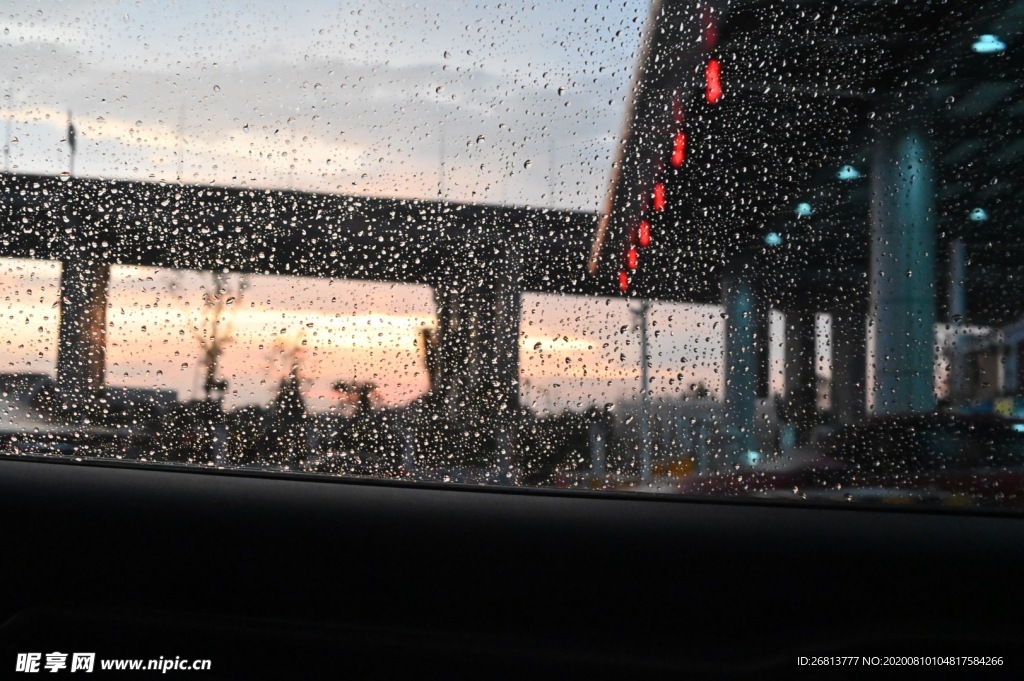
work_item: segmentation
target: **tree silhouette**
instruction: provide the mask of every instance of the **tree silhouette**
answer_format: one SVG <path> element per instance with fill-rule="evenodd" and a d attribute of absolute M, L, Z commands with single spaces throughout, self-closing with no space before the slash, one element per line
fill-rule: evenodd
<path fill-rule="evenodd" d="M 227 382 L 217 376 L 224 350 L 235 341 L 234 317 L 240 309 L 249 281 L 244 275 L 233 275 L 223 272 L 208 272 L 208 281 L 202 285 L 203 308 L 198 316 L 191 319 L 191 331 L 200 348 L 199 363 L 203 373 L 202 391 L 205 399 L 209 400 L 226 390 Z M 175 275 L 168 287 L 173 291 L 181 291 L 181 276 Z"/>

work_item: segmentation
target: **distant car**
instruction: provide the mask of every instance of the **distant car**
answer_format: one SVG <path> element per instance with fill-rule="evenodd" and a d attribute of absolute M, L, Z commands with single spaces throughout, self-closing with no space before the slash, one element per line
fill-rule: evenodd
<path fill-rule="evenodd" d="M 687 476 L 672 482 L 669 488 L 659 490 L 683 494 L 734 497 L 738 496 L 779 498 L 792 497 L 805 487 L 817 487 L 824 483 L 823 473 L 842 466 L 813 447 L 804 447 L 785 454 L 764 454 L 757 452 L 750 452 L 729 468 L 715 470 L 702 474 Z"/>
<path fill-rule="evenodd" d="M 146 457 L 152 449 L 152 437 L 143 433 L 135 433 L 126 430 L 92 426 L 70 426 L 57 424 L 50 426 L 48 430 L 39 430 L 29 433 L 13 433 L 3 434 L 0 449 L 13 453 L 42 456 L 64 456 L 127 459 L 140 459 Z"/>
<path fill-rule="evenodd" d="M 841 428 L 821 443 L 821 460 L 831 462 L 828 467 L 815 472 L 818 483 L 801 490 L 808 497 L 825 498 L 839 491 L 850 500 L 923 500 L 955 505 L 1024 506 L 1024 421 L 993 416 L 946 413 L 929 413 L 874 417 L 863 422 Z"/>
<path fill-rule="evenodd" d="M 928 413 L 871 417 L 861 422 L 839 428 L 811 444 L 786 454 L 751 454 L 726 469 L 687 477 L 659 490 L 684 494 L 845 502 L 849 501 L 892 504 L 913 502 L 957 506 L 1024 506 L 1024 421 L 993 416 L 946 413 Z"/>
<path fill-rule="evenodd" d="M 617 476 L 596 474 L 590 471 L 580 471 L 570 468 L 557 468 L 550 477 L 546 486 L 562 489 L 591 490 L 633 489 L 623 485 L 617 480 Z"/>

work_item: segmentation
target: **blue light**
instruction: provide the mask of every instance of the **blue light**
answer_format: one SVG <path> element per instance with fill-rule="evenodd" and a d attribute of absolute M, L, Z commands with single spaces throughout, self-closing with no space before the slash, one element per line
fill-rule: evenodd
<path fill-rule="evenodd" d="M 810 216 L 814 212 L 810 204 L 805 202 L 800 202 L 796 207 L 795 212 L 798 217 L 806 217 Z"/>
<path fill-rule="evenodd" d="M 861 177 L 861 173 L 856 168 L 851 165 L 845 165 L 840 168 L 837 174 L 838 179 L 843 180 L 853 180 Z"/>
<path fill-rule="evenodd" d="M 746 465 L 751 466 L 757 466 L 761 461 L 761 453 L 752 450 L 745 453 L 745 461 Z"/>
<path fill-rule="evenodd" d="M 782 244 L 783 240 L 782 236 L 776 232 L 769 232 L 764 238 L 766 245 L 774 247 Z"/>
<path fill-rule="evenodd" d="M 1006 48 L 1006 44 L 994 35 L 990 34 L 985 34 L 980 36 L 978 40 L 972 45 L 972 49 L 977 53 L 982 54 L 995 54 L 1003 52 Z"/>
<path fill-rule="evenodd" d="M 1024 424 L 1014 424 L 1012 428 L 1015 432 L 1024 432 Z"/>
<path fill-rule="evenodd" d="M 988 220 L 988 213 L 984 209 L 979 207 L 972 210 L 969 215 L 969 219 L 974 222 L 983 222 Z"/>

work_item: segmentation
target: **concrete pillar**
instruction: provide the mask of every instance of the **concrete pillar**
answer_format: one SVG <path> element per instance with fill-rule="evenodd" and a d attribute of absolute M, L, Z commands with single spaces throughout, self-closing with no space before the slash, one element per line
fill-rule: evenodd
<path fill-rule="evenodd" d="M 876 141 L 872 166 L 872 179 L 869 335 L 871 339 L 868 364 L 870 375 L 869 406 L 874 413 L 927 412 L 935 409 L 934 382 L 934 326 L 936 318 L 935 261 L 935 193 L 927 141 L 917 130 L 895 130 L 882 133 Z"/>
<path fill-rule="evenodd" d="M 1020 393 L 1020 386 L 1018 380 L 1019 373 L 1020 349 L 1019 343 L 1015 338 L 1005 342 L 1003 352 L 1003 375 L 1002 386 L 1003 394 L 1010 395 L 1015 395 Z"/>
<path fill-rule="evenodd" d="M 1001 330 L 996 333 L 996 342 L 993 351 L 995 365 L 993 369 L 995 376 L 996 394 L 1000 396 L 1008 395 L 1008 382 L 1006 374 L 1006 360 L 1008 352 L 1005 340 L 1005 335 Z"/>
<path fill-rule="evenodd" d="M 755 430 L 757 389 L 757 366 L 758 356 L 756 344 L 757 318 L 757 304 L 751 269 L 740 265 L 728 270 L 723 279 L 723 305 L 726 317 L 724 352 L 724 392 L 726 412 L 726 426 L 731 442 L 731 456 L 738 457 L 756 448 Z"/>
<path fill-rule="evenodd" d="M 833 352 L 831 401 L 833 413 L 837 422 L 842 425 L 858 422 L 864 417 L 866 405 L 866 314 L 863 303 L 859 305 L 851 304 L 831 311 L 832 321 L 832 346 Z"/>
<path fill-rule="evenodd" d="M 591 471 L 596 478 L 603 478 L 606 474 L 607 470 L 606 461 L 606 454 L 608 431 L 603 422 L 591 421 L 587 425 L 591 462 Z"/>
<path fill-rule="evenodd" d="M 966 269 L 966 248 L 963 239 L 956 239 L 950 244 L 949 255 L 948 307 L 949 327 L 954 333 L 949 348 L 949 402 L 958 406 L 969 399 L 968 381 L 969 377 L 967 348 L 970 339 L 964 336 L 964 327 L 967 313 L 965 277 Z"/>
<path fill-rule="evenodd" d="M 639 430 L 639 476 L 641 485 L 647 485 L 652 481 L 653 469 L 653 444 L 650 429 L 650 409 L 651 409 L 649 372 L 651 359 L 649 345 L 648 328 L 650 304 L 649 300 L 641 300 L 638 309 L 632 309 L 638 324 L 640 335 L 640 394 L 639 407 L 640 411 L 638 420 Z"/>
<path fill-rule="evenodd" d="M 468 456 L 471 464 L 492 466 L 496 482 L 514 482 L 516 477 L 515 457 L 519 402 L 519 329 L 520 305 L 516 251 L 510 244 L 482 238 L 470 244 L 463 244 L 447 253 L 446 264 L 433 283 L 438 319 L 435 353 L 436 372 L 435 403 L 447 427 L 469 436 L 465 446 L 475 451 L 452 453 Z"/>
<path fill-rule="evenodd" d="M 88 417 L 94 411 L 96 391 L 104 386 L 105 378 L 106 314 L 110 265 L 98 261 L 82 228 L 78 208 L 74 201 L 74 195 L 69 186 L 65 207 L 65 223 L 71 230 L 61 260 L 59 334 L 57 352 L 57 386 L 61 396 L 62 410 L 67 417 L 77 420 Z"/>
<path fill-rule="evenodd" d="M 813 311 L 805 309 L 793 309 L 785 312 L 785 355 L 784 368 L 785 384 L 784 419 L 794 430 L 795 444 L 799 445 L 806 444 L 811 430 L 817 422 L 817 408 L 815 315 Z"/>
<path fill-rule="evenodd" d="M 770 397 L 771 387 L 771 345 L 770 341 L 771 331 L 771 310 L 767 304 L 760 304 L 757 309 L 757 325 L 755 342 L 757 355 L 756 374 L 756 393 L 758 398 L 765 400 Z"/>

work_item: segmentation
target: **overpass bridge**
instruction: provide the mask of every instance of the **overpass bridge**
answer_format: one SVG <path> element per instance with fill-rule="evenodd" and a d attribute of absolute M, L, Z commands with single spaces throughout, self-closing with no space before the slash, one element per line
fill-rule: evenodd
<path fill-rule="evenodd" d="M 862 417 L 870 396 L 877 413 L 933 410 L 935 325 L 1000 327 L 1024 318 L 1024 193 L 1019 190 L 1024 172 L 1024 1 L 936 2 L 781 0 L 657 0 L 652 6 L 610 194 L 591 251 L 589 273 L 641 296 L 722 302 L 727 311 L 726 400 L 737 427 L 752 433 L 754 396 L 766 393 L 762 358 L 768 309 L 786 313 L 786 406 L 805 435 L 815 409 L 814 316 L 830 312 L 833 322 L 833 409 L 844 422 Z M 963 357 L 952 357 L 953 372 L 964 371 Z"/>
<path fill-rule="evenodd" d="M 584 275 L 583 265 L 596 220 L 595 215 L 553 210 L 204 186 L 6 174 L 0 176 L 0 199 L 3 221 L 0 256 L 55 260 L 62 262 L 57 380 L 72 413 L 87 414 L 90 394 L 104 382 L 107 283 L 110 265 L 137 265 L 216 271 L 424 284 L 432 287 L 438 311 L 435 357 L 436 384 L 431 387 L 449 422 L 464 428 L 496 434 L 508 429 L 501 425 L 518 406 L 519 295 L 523 292 L 609 293 Z"/>

